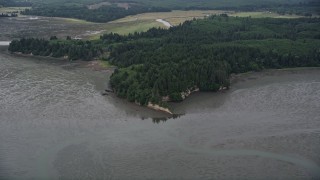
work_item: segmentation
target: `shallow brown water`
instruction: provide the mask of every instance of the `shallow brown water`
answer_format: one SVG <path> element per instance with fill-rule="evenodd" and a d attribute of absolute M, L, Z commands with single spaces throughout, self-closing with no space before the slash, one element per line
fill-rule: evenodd
<path fill-rule="evenodd" d="M 24 38 L 28 37 L 41 38 L 48 38 L 52 36 L 56 36 L 63 39 L 70 35 L 73 38 L 82 38 L 86 39 L 95 34 L 99 34 L 105 30 L 108 24 L 104 23 L 94 23 L 63 18 L 50 17 L 32 16 L 18 16 L 20 17 L 4 18 L 0 18 L 0 40 L 4 41 L 7 40 L 11 40 L 17 38 Z"/>
<path fill-rule="evenodd" d="M 280 71 L 270 71 L 263 73 L 255 73 L 239 78 L 229 91 L 217 93 L 196 93 L 182 103 L 171 105 L 175 113 L 184 115 L 164 121 L 164 114 L 130 104 L 111 95 L 102 97 L 101 93 L 108 83 L 108 77 L 111 72 L 99 72 L 84 68 L 80 64 L 41 58 L 18 57 L 7 54 L 2 46 L 0 53 L 0 179 L 96 179 L 236 179 L 240 177 L 246 179 L 318 179 L 320 170 L 320 69 Z"/>

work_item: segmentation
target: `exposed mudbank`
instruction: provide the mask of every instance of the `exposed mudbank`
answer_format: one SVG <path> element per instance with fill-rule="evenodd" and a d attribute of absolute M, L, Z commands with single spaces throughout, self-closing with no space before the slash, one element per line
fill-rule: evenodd
<path fill-rule="evenodd" d="M 157 177 L 164 179 L 228 179 L 241 176 L 251 180 L 266 177 L 273 179 L 319 179 L 319 150 L 320 144 L 319 123 L 320 81 L 319 70 L 291 71 L 276 70 L 271 73 L 253 73 L 240 79 L 236 84 L 232 83 L 232 89 L 224 93 L 196 93 L 189 97 L 182 103 L 174 103 L 180 110 L 172 108 L 175 113 L 182 112 L 183 116 L 170 115 L 135 105 L 112 95 L 103 97 L 98 93 L 105 90 L 111 72 L 106 73 L 83 68 L 65 69 L 65 64 L 53 60 L 46 63 L 42 57 L 23 57 L 9 55 L 5 46 L 1 46 L 0 61 L 0 100 L 0 160 L 0 177 L 6 179 L 60 179 L 88 178 L 93 177 L 111 179 L 153 179 Z"/>
<path fill-rule="evenodd" d="M 10 46 L 8 45 L 12 42 L 10 41 L 0 41 L 0 46 Z"/>
<path fill-rule="evenodd" d="M 162 107 L 156 104 L 152 104 L 150 101 L 147 106 L 147 107 L 155 110 L 160 111 L 167 113 L 171 115 L 173 115 L 173 114 L 169 109 L 169 108 Z"/>

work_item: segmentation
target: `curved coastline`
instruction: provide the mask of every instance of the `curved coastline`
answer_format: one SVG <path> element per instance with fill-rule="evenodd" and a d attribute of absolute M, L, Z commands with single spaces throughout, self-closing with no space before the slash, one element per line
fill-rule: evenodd
<path fill-rule="evenodd" d="M 230 77 L 230 84 L 231 82 L 230 89 L 235 84 L 237 84 L 252 78 L 256 79 L 257 78 L 262 77 L 269 74 L 269 75 L 277 72 L 290 71 L 308 70 L 313 69 L 319 69 L 320 71 L 320 67 L 294 67 L 294 68 L 272 69 L 267 69 L 260 71 L 252 71 L 243 73 L 235 74 L 231 74 Z M 81 67 L 85 67 L 95 71 L 104 71 L 106 70 L 114 72 L 115 66 L 109 67 L 105 67 L 103 64 L 96 60 L 92 61 L 88 61 L 90 62 L 83 61 L 83 62 Z M 145 107 L 156 111 L 164 113 L 171 116 L 175 114 L 174 110 L 173 110 L 169 107 L 170 108 L 160 106 L 159 104 L 154 104 L 150 102 L 145 106 Z M 65 61 L 67 59 L 65 58 L 56 58 L 49 56 L 37 56 L 30 54 L 26 54 L 15 52 L 17 53 L 12 53 L 13 55 L 22 57 L 39 58 L 56 59 L 61 61 Z M 180 92 L 183 97 L 183 101 L 194 93 L 197 92 L 201 92 L 197 88 L 194 90 L 189 90 L 186 92 Z M 220 88 L 218 92 L 223 92 L 228 90 L 230 88 L 221 87 Z M 9 42 L 8 45 L 2 45 L 3 49 L 4 48 L 9 45 L 11 41 L 1 41 L 4 42 Z M 171 101 L 169 100 L 164 100 L 169 102 Z M 212 93 L 216 93 L 217 92 L 212 92 Z M 165 97 L 163 98 L 167 98 L 169 97 Z"/>
<path fill-rule="evenodd" d="M 287 72 L 292 71 L 292 72 L 296 71 L 313 70 L 320 70 L 320 67 L 294 67 L 290 68 L 274 69 L 265 69 L 261 71 L 252 71 L 243 73 L 235 74 L 231 74 L 230 77 L 230 83 L 231 83 L 230 87 L 235 84 L 239 82 L 243 81 L 249 78 L 250 80 L 251 76 L 257 76 L 253 78 L 255 78 L 262 77 L 266 75 L 270 75 L 274 73 L 285 72 Z"/>
<path fill-rule="evenodd" d="M 290 71 L 311 70 L 320 70 L 320 67 L 294 67 L 294 68 L 272 69 L 266 69 L 258 72 L 254 71 L 246 72 L 247 73 L 231 74 L 230 77 L 230 89 L 236 84 L 240 83 L 249 79 L 254 78 L 254 79 L 279 72 Z M 86 63 L 81 67 L 90 68 L 91 70 L 98 71 L 103 71 L 107 70 L 114 71 L 115 67 L 114 66 L 106 68 L 102 64 L 95 60 L 95 61 L 84 62 Z M 174 110 L 170 108 L 165 107 L 161 107 L 160 105 L 149 102 L 145 107 L 156 111 L 164 113 L 171 116 L 175 114 Z M 37 58 L 39 57 L 44 58 L 53 59 L 57 59 L 61 61 L 66 60 L 65 58 L 56 58 L 48 56 L 49 57 L 40 56 L 36 56 L 31 54 L 13 53 L 16 56 L 24 57 Z M 196 92 L 200 92 L 198 88 L 196 90 L 188 92 L 189 93 L 182 93 L 184 96 L 182 103 L 187 97 L 189 97 Z M 221 87 L 218 92 L 223 92 L 228 90 L 229 88 L 228 89 Z M 217 92 L 213 92 L 211 93 L 215 93 Z M 118 98 L 117 96 L 114 97 Z"/>

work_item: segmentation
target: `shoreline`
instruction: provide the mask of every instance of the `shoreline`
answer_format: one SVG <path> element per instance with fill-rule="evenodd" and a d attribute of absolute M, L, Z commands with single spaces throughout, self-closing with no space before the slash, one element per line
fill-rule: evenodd
<path fill-rule="evenodd" d="M 314 70 L 320 70 L 320 67 L 292 67 L 294 68 L 272 69 L 265 69 L 261 71 L 252 71 L 243 73 L 235 74 L 231 74 L 230 77 L 230 87 L 231 87 L 235 84 L 240 83 L 246 79 L 253 75 L 257 75 L 261 76 L 273 73 L 288 71 L 293 71 Z M 117 67 L 113 66 L 107 66 L 103 64 L 103 61 L 99 60 L 97 60 L 87 61 L 77 60 L 82 65 L 79 67 L 88 68 L 94 71 L 112 71 Z M 20 57 L 28 57 L 37 59 L 38 58 L 44 58 L 50 60 L 58 60 L 66 62 L 67 58 L 57 58 L 49 56 L 36 56 L 31 54 L 15 53 L 17 52 L 13 53 L 7 53 L 9 54 Z M 170 115 L 174 115 L 174 114 L 169 108 L 161 107 L 160 105 L 149 102 L 145 107 L 156 111 L 165 113 Z M 182 102 L 188 97 L 192 95 L 195 92 L 202 92 L 198 90 L 195 91 L 190 91 L 190 93 L 185 94 L 184 93 L 185 97 Z M 227 91 L 223 88 L 221 89 L 217 92 L 225 91 Z M 118 99 L 120 97 L 114 96 Z M 1 46 L 4 47 L 6 46 Z M 211 92 L 214 93 L 216 92 Z"/>
<path fill-rule="evenodd" d="M 36 59 L 41 58 L 48 60 L 57 60 L 61 62 L 72 63 L 77 63 L 81 66 L 80 67 L 86 68 L 90 68 L 91 70 L 98 71 L 114 70 L 115 66 L 107 66 L 102 63 L 104 61 L 100 60 L 96 60 L 96 59 L 88 61 L 80 59 L 76 60 L 69 60 L 68 58 L 64 57 L 59 57 L 45 56 L 33 55 L 32 53 L 30 54 L 26 54 L 19 52 L 11 52 L 7 50 L 7 54 L 9 55 L 13 55 L 19 57 L 24 57 Z M 4 47 L 6 46 L 1 46 Z"/>
<path fill-rule="evenodd" d="M 295 71 L 312 70 L 320 70 L 320 67 L 294 67 L 290 68 L 274 69 L 266 69 L 259 71 L 251 71 L 243 73 L 235 74 L 231 74 L 230 77 L 230 86 L 231 88 L 232 84 L 238 83 L 245 79 L 242 78 L 248 78 L 249 76 L 256 75 L 270 75 L 270 73 L 286 72 L 291 71 Z"/>
<path fill-rule="evenodd" d="M 89 61 L 85 63 L 85 67 L 89 68 L 95 71 L 102 71 L 111 70 L 113 71 L 116 67 L 117 66 L 108 65 L 104 64 L 104 61 L 102 60 L 91 60 L 93 61 Z"/>
<path fill-rule="evenodd" d="M 49 59 L 56 60 L 69 60 L 63 57 L 59 57 L 59 58 L 57 57 L 47 56 L 33 55 L 32 53 L 28 54 L 27 54 L 20 52 L 11 52 L 7 49 L 9 48 L 6 49 L 7 53 L 7 54 L 12 55 L 19 57 L 28 57 L 36 59 L 39 58 Z"/>
<path fill-rule="evenodd" d="M 154 110 L 159 111 L 170 114 L 170 115 L 174 115 L 170 110 L 169 108 L 161 107 L 161 106 L 157 104 L 152 104 L 150 101 L 146 107 Z"/>

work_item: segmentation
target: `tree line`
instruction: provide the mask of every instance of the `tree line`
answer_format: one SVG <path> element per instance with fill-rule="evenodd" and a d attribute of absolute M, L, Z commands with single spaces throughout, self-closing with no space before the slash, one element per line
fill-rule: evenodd
<path fill-rule="evenodd" d="M 132 5 L 127 9 L 113 5 L 107 6 L 103 6 L 97 9 L 88 9 L 88 7 L 84 5 L 36 5 L 31 9 L 27 9 L 20 14 L 29 15 L 43 16 L 54 17 L 58 17 L 75 18 L 93 22 L 107 22 L 125 17 L 125 16 L 132 15 L 149 12 L 166 12 L 171 11 L 167 8 L 155 7 L 148 7 L 141 5 Z"/>
<path fill-rule="evenodd" d="M 1 12 L 0 17 L 16 17 L 19 15 L 16 13 L 2 13 Z"/>
<path fill-rule="evenodd" d="M 66 38 L 69 40 L 59 40 L 55 37 L 51 37 L 50 40 L 41 39 L 33 38 L 23 38 L 19 40 L 13 40 L 10 44 L 8 50 L 12 52 L 20 52 L 24 54 L 29 54 L 41 56 L 62 57 L 68 58 L 70 60 L 75 60 L 79 59 L 86 60 L 91 60 L 94 58 L 99 56 L 102 52 L 101 47 L 97 45 L 90 41 L 71 40 L 70 38 Z"/>
<path fill-rule="evenodd" d="M 27 1 L 19 0 L 0 0 L 0 7 L 28 7 L 32 5 L 32 3 Z"/>
<path fill-rule="evenodd" d="M 320 19 L 269 19 L 234 18 L 223 15 L 210 17 L 206 19 L 189 21 L 168 30 L 153 28 L 146 32 L 131 34 L 124 36 L 113 34 L 104 35 L 100 38 L 107 42 L 121 42 L 123 43 L 112 48 L 109 60 L 120 68 L 111 75 L 111 84 L 118 96 L 144 105 L 150 102 L 162 104 L 163 97 L 168 97 L 172 101 L 183 101 L 182 93 L 198 87 L 201 91 L 217 91 L 223 87 L 228 87 L 230 74 L 252 71 L 257 71 L 268 68 L 278 68 L 308 66 L 320 66 L 320 50 L 319 31 Z M 270 46 L 270 41 L 275 44 Z"/>
<path fill-rule="evenodd" d="M 71 59 L 92 59 L 92 57 L 98 57 L 102 54 L 108 52 L 109 56 L 107 60 L 118 67 L 111 76 L 110 81 L 112 87 L 117 95 L 130 101 L 145 105 L 152 102 L 166 107 L 164 100 L 182 101 L 186 93 L 199 88 L 202 91 L 217 91 L 224 87 L 228 88 L 230 84 L 229 80 L 232 73 L 241 73 L 251 71 L 258 71 L 271 68 L 310 67 L 320 66 L 320 18 L 283 19 L 261 18 L 256 19 L 250 18 L 229 17 L 225 14 L 212 16 L 204 19 L 187 21 L 182 24 L 168 29 L 152 28 L 145 32 L 122 35 L 111 33 L 103 35 L 96 41 L 57 40 L 55 37 L 50 40 L 38 39 L 23 39 L 13 41 L 9 47 L 10 51 L 57 57 L 67 56 Z"/>
<path fill-rule="evenodd" d="M 127 9 L 120 7 L 118 7 L 116 1 L 110 1 L 110 5 L 105 5 L 95 9 L 89 9 L 87 6 L 90 1 L 83 1 L 79 2 L 74 0 L 63 3 L 59 1 L 46 2 L 38 2 L 33 4 L 31 9 L 26 10 L 21 14 L 27 15 L 31 15 L 53 17 L 59 17 L 76 18 L 94 22 L 107 22 L 127 16 L 132 15 L 149 12 L 168 12 L 172 10 L 220 10 L 243 11 L 269 11 L 276 12 L 280 14 L 295 14 L 310 17 L 314 15 L 319 15 L 320 2 L 313 0 L 299 3 L 295 2 L 281 1 L 259 2 L 255 2 L 244 0 L 237 1 L 233 4 L 227 3 L 223 1 L 219 2 L 203 2 L 199 3 L 191 0 L 184 3 L 168 1 L 159 2 L 151 1 L 145 2 L 144 0 L 132 1 L 122 1 L 125 2 L 130 3 L 130 7 Z M 24 1 L 1 0 L 4 4 L 15 6 L 13 3 L 23 5 Z M 172 3 L 174 4 L 178 3 L 180 5 L 169 5 Z M 25 6 L 31 6 L 31 3 L 30 3 Z"/>

